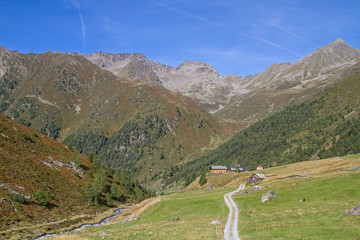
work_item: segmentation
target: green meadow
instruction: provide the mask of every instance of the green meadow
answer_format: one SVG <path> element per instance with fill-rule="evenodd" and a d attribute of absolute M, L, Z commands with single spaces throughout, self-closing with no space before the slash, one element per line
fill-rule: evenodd
<path fill-rule="evenodd" d="M 236 194 L 234 199 L 239 208 L 239 234 L 242 239 L 360 239 L 360 216 L 350 216 L 341 214 L 347 210 L 360 205 L 360 170 L 354 169 L 349 171 L 349 167 L 360 166 L 360 159 L 353 157 L 345 157 L 299 163 L 261 170 L 267 177 L 259 183 L 266 189 L 252 192 L 246 195 Z M 223 198 L 224 194 L 234 190 L 250 173 L 241 173 L 233 175 L 208 175 L 208 183 L 201 189 L 194 190 L 162 196 L 160 201 L 148 208 L 141 214 L 139 220 L 126 223 L 115 223 L 104 226 L 88 228 L 71 235 L 61 236 L 55 239 L 98 239 L 105 236 L 106 239 L 210 239 L 223 238 L 223 231 L 228 211 Z M 277 197 L 266 203 L 261 203 L 261 196 L 269 190 L 274 190 Z M 212 191 L 204 190 L 209 183 L 217 188 Z M 222 223 L 218 228 L 210 223 L 217 219 Z M 167 221 L 173 217 L 179 217 L 180 221 Z M 247 185 L 246 190 L 252 189 L 252 185 Z M 195 189 L 196 181 L 191 188 Z M 128 213 L 124 218 L 132 214 Z M 228 183 L 223 179 L 228 179 Z M 220 186 L 220 182 L 225 186 Z"/>
<path fill-rule="evenodd" d="M 263 185 L 267 188 L 257 192 L 253 192 L 245 196 L 235 198 L 240 211 L 240 219 L 239 232 L 243 239 L 359 239 L 360 235 L 360 216 L 346 216 L 341 214 L 346 210 L 354 207 L 360 204 L 360 173 L 352 173 L 350 174 L 330 178 L 316 179 L 308 179 L 292 178 L 281 181 L 274 184 L 268 183 Z M 260 201 L 263 194 L 270 189 L 274 190 L 277 197 L 269 202 L 263 203 Z"/>
<path fill-rule="evenodd" d="M 209 224 L 215 220 L 224 221 L 225 215 L 228 211 L 223 200 L 223 195 L 234 188 L 223 188 L 212 191 L 208 191 L 200 190 L 163 196 L 162 200 L 147 210 L 141 215 L 139 220 L 126 223 L 118 223 L 101 227 L 94 227 L 86 229 L 79 234 L 80 237 L 90 239 L 97 239 L 106 233 L 106 239 L 217 239 L 216 234 L 216 226 Z M 178 217 L 180 221 L 167 221 L 173 217 Z"/>

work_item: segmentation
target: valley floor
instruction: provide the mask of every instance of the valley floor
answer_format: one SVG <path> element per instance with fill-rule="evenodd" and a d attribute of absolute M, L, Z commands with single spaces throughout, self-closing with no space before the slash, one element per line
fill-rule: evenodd
<path fill-rule="evenodd" d="M 360 239 L 360 216 L 350 216 L 341 214 L 347 210 L 360 205 L 360 155 L 341 158 L 336 158 L 299 163 L 267 169 L 260 171 L 267 177 L 259 184 L 266 189 L 252 192 L 246 195 L 238 194 L 232 197 L 239 207 L 239 236 L 243 239 Z M 51 239 L 184 239 L 223 239 L 223 233 L 228 213 L 223 196 L 227 193 L 236 189 L 239 184 L 244 182 L 251 173 L 238 173 L 240 174 L 207 175 L 208 183 L 201 188 L 196 181 L 189 186 L 186 192 L 168 195 L 151 199 L 129 210 L 123 212 L 123 215 L 105 226 L 88 228 L 80 231 L 75 234 L 58 236 Z M 265 203 L 261 203 L 261 196 L 269 190 L 274 190 L 277 198 Z M 134 214 L 139 215 L 139 220 L 123 223 L 118 223 L 121 219 L 125 219 Z M 204 190 L 210 184 L 214 186 L 216 190 L 210 191 Z M 210 224 L 214 219 L 221 222 L 220 226 Z M 178 217 L 180 221 L 168 221 L 174 217 Z M 244 191 L 251 189 L 252 185 L 247 185 Z"/>

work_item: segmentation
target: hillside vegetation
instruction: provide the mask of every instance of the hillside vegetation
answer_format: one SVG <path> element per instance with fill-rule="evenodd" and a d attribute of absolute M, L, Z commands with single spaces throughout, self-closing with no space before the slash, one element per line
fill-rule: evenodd
<path fill-rule="evenodd" d="M 179 163 L 193 160 L 199 157 L 220 145 L 229 134 L 225 131 L 223 125 L 192 100 L 169 91 L 159 85 L 121 78 L 93 64 L 82 56 L 49 52 L 42 54 L 23 54 L 0 49 L 1 57 L 4 67 L 4 73 L 0 77 L 0 112 L 21 124 L 30 127 L 66 144 L 71 145 L 81 153 L 87 156 L 91 153 L 96 154 L 101 161 L 114 168 L 126 171 L 129 175 L 137 177 L 141 184 L 154 187 L 162 186 L 168 177 L 163 171 L 164 167 L 171 167 Z M 230 126 L 226 131 L 232 131 Z"/>
<path fill-rule="evenodd" d="M 217 149 L 197 160 L 180 166 L 171 181 L 178 181 L 193 172 L 197 172 L 212 165 L 221 165 L 234 166 L 239 164 L 250 169 L 255 169 L 257 165 L 261 164 L 267 167 L 280 165 L 315 159 L 352 154 L 360 152 L 360 99 L 359 95 L 360 89 L 360 65 L 358 64 L 344 75 L 344 80 L 318 94 L 313 98 L 300 104 L 290 106 L 279 112 L 256 123 L 237 134 Z"/>
<path fill-rule="evenodd" d="M 19 234 L 23 237 L 28 236 L 35 236 L 41 233 L 58 230 L 79 222 L 92 219 L 95 213 L 104 211 L 120 204 L 137 202 L 149 197 L 151 193 L 139 186 L 138 182 L 134 182 L 123 172 L 116 172 L 101 165 L 98 159 L 92 156 L 90 161 L 76 151 L 72 150 L 41 133 L 19 124 L 0 114 L 0 236 L 6 237 Z"/>

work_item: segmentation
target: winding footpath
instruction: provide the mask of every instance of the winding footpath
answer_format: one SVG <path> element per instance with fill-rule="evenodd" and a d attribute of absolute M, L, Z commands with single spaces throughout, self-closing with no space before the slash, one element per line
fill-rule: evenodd
<path fill-rule="evenodd" d="M 246 184 L 240 184 L 239 188 L 236 190 L 232 192 L 228 193 L 224 195 L 225 202 L 229 209 L 230 210 L 227 222 L 224 231 L 224 236 L 225 240 L 240 240 L 238 233 L 238 227 L 237 229 L 238 223 L 238 219 L 239 211 L 237 206 L 235 202 L 233 201 L 232 196 L 235 193 L 244 189 L 245 185 Z"/>

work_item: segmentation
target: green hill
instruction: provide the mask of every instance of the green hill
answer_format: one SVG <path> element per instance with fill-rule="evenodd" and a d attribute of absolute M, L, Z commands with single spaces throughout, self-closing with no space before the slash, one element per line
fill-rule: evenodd
<path fill-rule="evenodd" d="M 0 79 L 0 112 L 8 116 L 17 122 L 41 132 L 68 145 L 70 144 L 84 155 L 96 154 L 101 161 L 114 168 L 124 170 L 129 174 L 139 179 L 142 184 L 153 187 L 160 186 L 164 174 L 163 169 L 184 162 L 190 161 L 199 157 L 222 143 L 227 136 L 221 123 L 190 99 L 169 91 L 159 85 L 120 78 L 90 62 L 82 56 L 49 52 L 42 54 L 25 54 L 3 51 L 2 60 L 5 70 Z"/>
<path fill-rule="evenodd" d="M 360 65 L 358 64 L 345 73 L 341 82 L 321 92 L 311 99 L 300 104 L 290 106 L 281 111 L 254 124 L 248 128 L 240 132 L 218 148 L 201 158 L 180 166 L 172 177 L 172 181 L 178 181 L 193 172 L 197 172 L 212 165 L 217 165 L 221 164 L 229 166 L 241 165 L 251 170 L 255 169 L 257 165 L 261 164 L 267 167 L 280 165 L 315 159 L 346 155 L 360 152 L 360 95 Z"/>
<path fill-rule="evenodd" d="M 17 123 L 0 114 L 0 236 L 10 236 L 16 233 L 26 236 L 34 236 L 46 231 L 58 231 L 65 227 L 82 221 L 91 219 L 98 213 L 120 204 L 137 202 L 149 197 L 150 193 L 140 187 L 137 182 L 133 182 L 124 173 L 116 172 L 100 165 L 97 159 L 91 158 L 92 164 L 87 158 L 75 151 L 38 132 Z"/>

